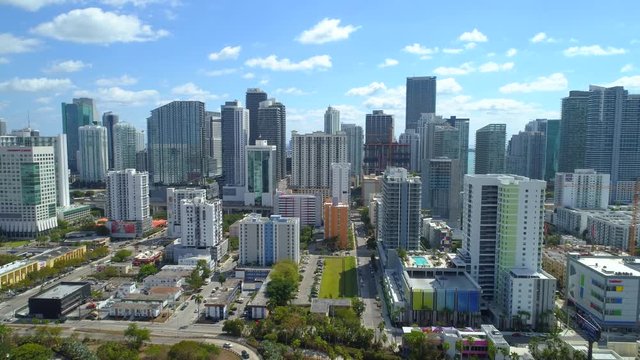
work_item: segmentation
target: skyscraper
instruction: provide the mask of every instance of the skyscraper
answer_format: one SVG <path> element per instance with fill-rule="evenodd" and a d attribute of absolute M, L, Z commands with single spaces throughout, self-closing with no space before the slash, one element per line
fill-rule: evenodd
<path fill-rule="evenodd" d="M 382 184 L 382 207 L 379 211 L 381 220 L 378 224 L 378 238 L 387 249 L 420 250 L 421 202 L 421 182 L 420 177 L 408 175 L 407 169 L 390 167 L 384 172 Z"/>
<path fill-rule="evenodd" d="M 351 174 L 356 178 L 356 182 L 359 183 L 359 180 L 362 175 L 363 151 L 363 131 L 362 127 L 352 124 L 347 124 L 343 123 L 341 126 L 341 130 L 347 135 L 347 159 L 351 166 Z"/>
<path fill-rule="evenodd" d="M 208 201 L 205 197 L 195 197 L 191 199 L 184 199 L 180 201 L 180 210 L 183 221 L 181 232 L 181 244 L 184 247 L 203 248 L 211 248 L 217 245 L 223 238 L 223 228 L 222 201 L 218 199 Z"/>
<path fill-rule="evenodd" d="M 80 181 L 87 183 L 104 182 L 108 169 L 108 158 L 107 131 L 105 127 L 96 125 L 86 125 L 78 128 L 79 142 L 78 165 L 79 175 Z"/>
<path fill-rule="evenodd" d="M 139 133 L 133 125 L 124 122 L 122 123 L 118 123 L 113 127 L 112 144 L 114 152 L 113 169 L 115 170 L 136 169 L 136 155 L 138 151 L 138 146 L 137 142 Z"/>
<path fill-rule="evenodd" d="M 113 237 L 141 237 L 151 226 L 151 219 L 149 209 L 149 195 L 148 174 L 145 172 L 138 172 L 134 169 L 128 169 L 117 171 L 109 171 L 107 176 L 106 187 L 106 195 L 105 214 L 109 220 L 108 226 Z"/>
<path fill-rule="evenodd" d="M 556 173 L 554 189 L 554 203 L 556 207 L 566 207 L 580 209 L 596 209 L 607 210 L 609 203 L 610 175 L 597 173 L 592 169 L 577 169 L 572 173 Z"/>
<path fill-rule="evenodd" d="M 541 180 L 544 178 L 546 145 L 546 139 L 543 132 L 535 131 L 523 131 L 513 135 L 509 142 L 505 161 L 506 173 L 523 176 L 533 179 Z"/>
<path fill-rule="evenodd" d="M 406 81 L 406 117 L 405 128 L 417 130 L 417 125 L 422 113 L 436 113 L 436 77 L 408 77 Z"/>
<path fill-rule="evenodd" d="M 182 200 L 189 200 L 198 197 L 207 199 L 206 189 L 186 188 L 167 188 L 167 223 L 168 221 L 167 232 L 169 237 L 180 237 L 182 232 L 182 226 L 183 222 L 180 208 Z"/>
<path fill-rule="evenodd" d="M 450 116 L 450 118 L 446 120 L 450 125 L 458 129 L 459 133 L 459 141 L 458 145 L 459 147 L 459 153 L 457 158 L 459 161 L 461 181 L 462 183 L 462 177 L 468 173 L 468 169 L 469 131 L 469 118 L 458 118 L 455 116 Z"/>
<path fill-rule="evenodd" d="M 114 169 L 115 165 L 115 161 L 114 142 L 114 126 L 119 123 L 119 116 L 110 111 L 103 113 L 102 118 L 102 124 L 107 130 L 108 151 L 109 165 L 108 163 L 109 170 Z"/>
<path fill-rule="evenodd" d="M 340 126 L 340 113 L 338 109 L 329 106 L 325 112 L 324 117 L 324 132 L 328 134 L 335 134 L 340 131 L 341 131 Z"/>
<path fill-rule="evenodd" d="M 250 111 L 242 107 L 239 101 L 227 101 L 221 108 L 222 151 L 223 153 L 223 168 L 224 184 L 228 186 L 239 187 L 244 187 L 246 166 L 245 149 L 248 144 L 249 138 L 249 120 Z"/>
<path fill-rule="evenodd" d="M 332 163 L 346 163 L 346 136 L 342 131 L 335 135 L 330 135 L 323 132 L 316 132 L 309 134 L 299 134 L 295 131 L 292 131 L 292 173 L 290 186 L 294 189 L 315 189 L 322 193 L 322 198 L 330 196 L 331 174 L 330 167 Z"/>
<path fill-rule="evenodd" d="M 366 114 L 365 133 L 365 141 L 367 145 L 374 144 L 387 144 L 393 142 L 394 132 L 394 116 L 390 114 L 385 114 L 383 110 L 374 110 L 371 114 Z"/>
<path fill-rule="evenodd" d="M 558 157 L 558 172 L 570 173 L 579 168 L 584 168 L 584 158 L 586 142 L 587 120 L 587 113 L 590 93 L 587 91 L 570 91 L 569 96 L 562 99 L 562 103 L 560 127 L 560 133 Z"/>
<path fill-rule="evenodd" d="M 275 145 L 268 145 L 267 140 L 257 140 L 255 145 L 246 145 L 246 161 L 247 167 L 246 172 L 244 200 L 245 205 L 249 206 L 253 205 L 258 206 L 272 206 L 276 187 L 276 168 L 275 168 L 277 153 L 277 149 Z"/>
<path fill-rule="evenodd" d="M 249 88 L 246 92 L 246 96 L 245 101 L 246 105 L 246 109 L 249 110 L 249 126 L 248 126 L 250 130 L 247 141 L 247 144 L 255 144 L 255 141 L 258 137 L 258 110 L 261 102 L 266 101 L 268 97 L 266 92 L 258 88 Z"/>
<path fill-rule="evenodd" d="M 394 116 L 390 114 L 385 114 L 383 110 L 375 110 L 370 114 L 366 114 L 365 133 L 365 152 L 363 160 L 363 172 L 367 174 L 384 172 L 389 167 L 399 167 L 408 168 L 410 163 L 410 146 L 407 144 L 400 144 L 394 141 Z"/>
<path fill-rule="evenodd" d="M 544 181 L 548 181 L 553 180 L 558 167 L 558 158 L 560 134 L 560 120 L 547 120 L 545 135 L 546 141 Z"/>
<path fill-rule="evenodd" d="M 275 169 L 275 176 L 277 182 L 286 176 L 286 108 L 282 103 L 278 102 L 274 99 L 270 99 L 260 103 L 258 108 L 257 139 L 266 140 L 268 144 L 276 146 Z M 254 142 L 250 144 L 255 144 L 255 140 Z"/>
<path fill-rule="evenodd" d="M 505 172 L 505 153 L 506 131 L 506 124 L 490 124 L 481 128 L 476 131 L 475 168 L 474 174 L 501 174 Z"/>
<path fill-rule="evenodd" d="M 5 136 L 7 133 L 7 124 L 5 120 L 1 118 L 0 119 L 0 136 Z"/>
<path fill-rule="evenodd" d="M 198 101 L 174 101 L 151 111 L 151 115 L 147 120 L 148 145 L 147 143 L 149 175 L 152 183 L 166 185 L 196 183 L 207 175 L 206 162 L 204 155 L 203 139 L 205 112 L 205 103 Z"/>
<path fill-rule="evenodd" d="M 423 172 L 422 183 L 422 207 L 431 210 L 431 216 L 438 219 L 442 219 L 447 221 L 451 227 L 458 227 L 460 220 L 460 192 L 462 191 L 459 160 L 443 157 L 431 159 L 425 162 L 426 166 Z"/>
<path fill-rule="evenodd" d="M 67 135 L 67 153 L 68 167 L 71 172 L 76 173 L 78 172 L 78 166 L 77 153 L 79 149 L 78 128 L 81 126 L 94 124 L 95 106 L 93 99 L 85 98 L 74 98 L 72 103 L 61 103 L 63 133 Z"/>
<path fill-rule="evenodd" d="M 205 118 L 205 126 L 204 137 L 205 153 L 208 165 L 209 177 L 218 177 L 222 175 L 222 149 L 221 116 L 220 112 L 215 112 L 207 111 Z"/>
<path fill-rule="evenodd" d="M 418 133 L 413 129 L 408 129 L 403 133 L 401 134 L 398 140 L 398 144 L 404 144 L 409 146 L 410 162 L 408 170 L 415 172 L 419 172 L 421 167 L 420 164 L 420 137 Z"/>
<path fill-rule="evenodd" d="M 350 163 L 331 163 L 331 196 L 332 200 L 346 204 L 348 206 L 350 203 Z"/>

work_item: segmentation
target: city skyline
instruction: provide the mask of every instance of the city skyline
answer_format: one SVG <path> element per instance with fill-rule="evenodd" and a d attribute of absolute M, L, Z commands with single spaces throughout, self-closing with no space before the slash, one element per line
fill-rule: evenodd
<path fill-rule="evenodd" d="M 507 138 L 521 130 L 527 122 L 537 118 L 559 119 L 561 99 L 574 89 L 587 89 L 589 85 L 623 85 L 631 94 L 640 90 L 640 76 L 633 55 L 640 45 L 640 40 L 633 36 L 640 27 L 633 18 L 635 3 L 623 8 L 596 3 L 580 7 L 572 6 L 547 12 L 533 4 L 513 4 L 497 1 L 482 7 L 472 4 L 468 15 L 457 13 L 459 25 L 452 26 L 446 14 L 454 12 L 453 4 L 407 4 L 413 11 L 387 4 L 357 7 L 355 12 L 332 3 L 307 4 L 303 10 L 294 3 L 281 5 L 287 9 L 234 6 L 233 10 L 243 12 L 248 22 L 263 24 L 259 33 L 246 31 L 245 22 L 235 22 L 218 16 L 225 37 L 209 30 L 197 17 L 223 13 L 232 9 L 231 2 L 141 1 L 68 1 L 0 0 L 2 27 L 0 31 L 0 116 L 7 121 L 9 129 L 23 128 L 28 122 L 48 135 L 62 133 L 60 104 L 73 98 L 88 97 L 95 98 L 99 115 L 111 110 L 123 120 L 143 130 L 151 110 L 175 100 L 198 100 L 206 102 L 206 110 L 215 111 L 226 101 L 243 100 L 247 88 L 259 87 L 287 106 L 287 139 L 292 129 L 304 134 L 323 129 L 323 113 L 329 105 L 341 111 L 341 121 L 363 126 L 366 114 L 377 108 L 395 116 L 395 137 L 404 131 L 406 77 L 437 76 L 437 114 L 470 118 L 470 134 L 490 123 L 507 123 Z M 91 19 L 91 29 L 76 31 L 80 19 Z M 427 22 L 436 31 L 412 32 Z M 493 21 L 499 8 L 501 23 Z M 371 52 L 373 42 L 381 51 Z"/>

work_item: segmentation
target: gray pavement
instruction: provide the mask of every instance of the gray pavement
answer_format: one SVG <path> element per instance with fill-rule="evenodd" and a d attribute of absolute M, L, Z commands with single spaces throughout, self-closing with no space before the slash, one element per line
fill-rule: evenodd
<path fill-rule="evenodd" d="M 317 255 L 304 255 L 302 259 L 306 259 L 307 263 L 301 262 L 300 265 L 305 271 L 301 273 L 303 276 L 303 278 L 299 285 L 299 290 L 293 302 L 294 305 L 310 305 L 310 299 L 309 301 L 314 280 L 314 273 L 317 267 L 317 261 L 320 257 Z"/>

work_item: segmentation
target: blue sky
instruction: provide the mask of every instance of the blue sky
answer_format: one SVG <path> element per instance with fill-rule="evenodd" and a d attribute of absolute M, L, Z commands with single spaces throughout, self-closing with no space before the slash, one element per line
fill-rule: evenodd
<path fill-rule="evenodd" d="M 589 84 L 625 86 L 632 93 L 640 92 L 640 23 L 637 19 L 640 2 L 567 1 L 559 2 L 519 1 L 323 1 L 319 2 L 291 1 L 254 2 L 174 0 L 0 0 L 0 115 L 11 129 L 26 126 L 28 113 L 33 127 L 45 134 L 61 133 L 60 103 L 79 96 L 95 97 L 99 113 L 114 110 L 122 119 L 144 130 L 150 110 L 172 100 L 204 100 L 208 110 L 217 110 L 225 100 L 243 99 L 247 87 L 260 87 L 288 107 L 288 130 L 306 132 L 322 129 L 322 116 L 328 104 L 340 109 L 342 121 L 364 125 L 364 115 L 378 108 L 395 115 L 396 136 L 404 130 L 404 86 L 406 76 L 438 76 L 437 113 L 471 118 L 470 144 L 474 145 L 474 130 L 492 122 L 506 123 L 509 135 L 523 129 L 530 119 L 559 117 L 561 99 L 571 90 L 587 89 Z"/>

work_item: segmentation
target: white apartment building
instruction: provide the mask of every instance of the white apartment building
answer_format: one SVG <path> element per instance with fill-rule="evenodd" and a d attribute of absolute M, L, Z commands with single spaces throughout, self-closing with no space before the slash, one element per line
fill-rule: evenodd
<path fill-rule="evenodd" d="M 270 218 L 262 217 L 258 214 L 253 213 L 248 215 L 239 222 L 240 230 L 240 255 L 238 263 L 244 265 L 270 266 L 278 261 L 287 259 L 299 263 L 300 259 L 300 220 L 297 218 L 287 218 L 276 215 L 272 215 Z"/>
<path fill-rule="evenodd" d="M 322 225 L 322 211 L 321 200 L 314 195 L 306 194 L 294 194 L 277 190 L 274 199 L 274 214 L 284 217 L 295 217 L 300 219 L 300 225 L 318 227 Z"/>
<path fill-rule="evenodd" d="M 273 197 L 276 186 L 276 173 L 275 165 L 277 153 L 277 149 L 275 145 L 268 145 L 267 140 L 256 140 L 256 145 L 246 145 L 246 162 L 247 168 L 245 174 L 245 179 L 244 204 L 247 206 L 273 206 Z"/>
<path fill-rule="evenodd" d="M 388 249 L 420 250 L 421 204 L 421 177 L 409 175 L 407 169 L 390 167 L 383 173 L 381 198 L 383 206 L 378 208 L 378 239 Z"/>
<path fill-rule="evenodd" d="M 299 134 L 295 131 L 292 131 L 292 166 L 291 187 L 295 189 L 325 189 L 328 197 L 331 179 L 330 167 L 332 163 L 347 163 L 347 141 L 346 134 L 342 132 L 332 135 L 321 132 L 316 132 L 309 134 Z"/>
<path fill-rule="evenodd" d="M 78 165 L 80 180 L 83 182 L 101 182 L 105 180 L 108 168 L 108 144 L 107 131 L 106 127 L 94 125 L 85 125 L 78 128 L 79 149 L 78 152 Z"/>
<path fill-rule="evenodd" d="M 182 220 L 181 216 L 181 201 L 185 199 L 192 199 L 196 197 L 206 198 L 206 189 L 186 188 L 167 188 L 167 219 L 168 225 L 167 232 L 169 237 L 181 237 L 181 231 Z"/>
<path fill-rule="evenodd" d="M 181 200 L 181 220 L 182 218 L 181 242 L 182 246 L 201 248 L 210 248 L 216 245 L 222 240 L 223 232 L 222 205 L 222 201 L 218 199 L 207 201 L 206 198 L 197 197 L 192 199 L 185 199 Z"/>
<path fill-rule="evenodd" d="M 147 172 L 138 172 L 134 169 L 125 169 L 127 170 L 112 171 L 108 172 L 107 179 L 107 191 L 105 209 L 106 215 L 110 222 L 112 236 L 119 237 L 131 237 L 140 236 L 151 227 L 151 219 L 149 209 L 149 189 L 148 182 L 149 178 Z"/>
<path fill-rule="evenodd" d="M 351 163 L 331 163 L 331 199 L 337 199 L 337 201 L 345 204 L 350 205 L 350 175 Z"/>
<path fill-rule="evenodd" d="M 592 169 L 577 169 L 572 173 L 556 173 L 554 191 L 554 202 L 556 207 L 567 207 L 581 209 L 599 209 L 606 210 L 609 203 L 610 187 L 610 175 L 598 173 Z"/>
<path fill-rule="evenodd" d="M 0 151 L 0 229 L 9 236 L 23 238 L 34 237 L 47 230 L 57 227 L 56 202 L 56 170 L 55 151 L 53 146 L 1 146 Z"/>

